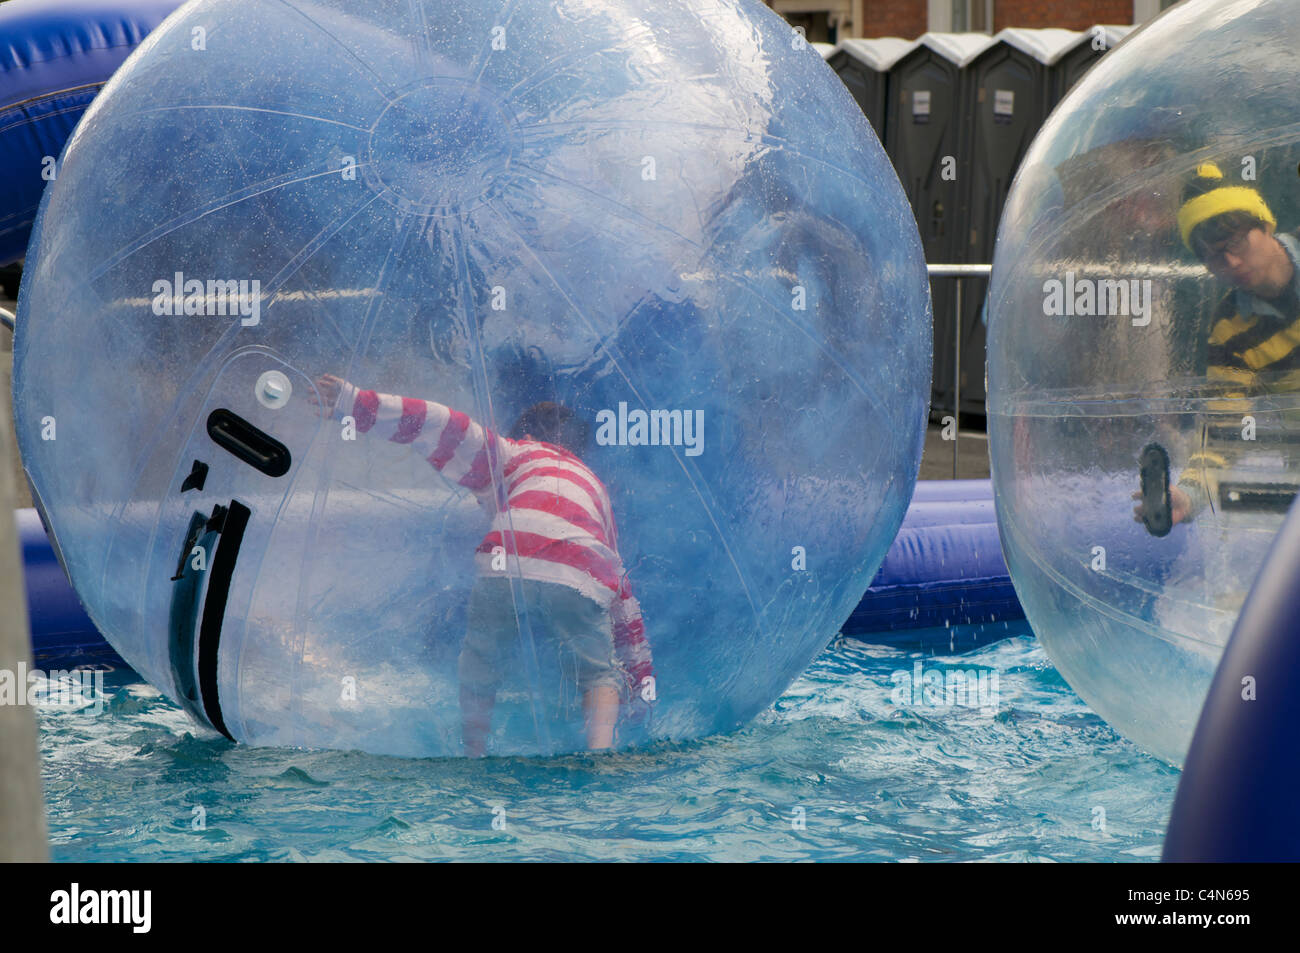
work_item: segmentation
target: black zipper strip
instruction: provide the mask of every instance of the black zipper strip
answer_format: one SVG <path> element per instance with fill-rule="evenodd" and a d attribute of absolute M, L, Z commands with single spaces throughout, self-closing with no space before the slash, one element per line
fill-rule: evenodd
<path fill-rule="evenodd" d="M 238 501 L 232 500 L 225 517 L 216 554 L 211 569 L 199 638 L 198 655 L 199 688 L 204 709 L 212 726 L 231 741 L 235 740 L 225 725 L 219 702 L 217 677 L 221 631 L 235 565 L 251 511 Z"/>

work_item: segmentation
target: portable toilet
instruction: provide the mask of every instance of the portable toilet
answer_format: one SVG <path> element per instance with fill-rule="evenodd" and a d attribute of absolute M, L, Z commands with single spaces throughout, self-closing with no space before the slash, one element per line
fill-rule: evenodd
<path fill-rule="evenodd" d="M 1086 34 L 1071 30 L 1008 28 L 997 33 L 992 43 L 967 61 L 963 75 L 964 119 L 958 174 L 965 178 L 960 211 L 962 246 L 956 253 L 960 262 L 990 264 L 1003 204 L 1021 160 L 1049 112 L 1051 66 L 1063 51 L 1077 44 Z M 988 279 L 968 279 L 963 287 L 961 326 L 961 412 L 984 415 L 985 326 L 982 315 Z M 936 347 L 952 345 L 936 340 Z"/>
<path fill-rule="evenodd" d="M 1049 113 L 1083 74 L 1095 64 L 1100 57 L 1113 48 L 1136 27 L 1130 25 L 1098 25 L 1082 33 L 1077 41 L 1061 52 L 1055 62 L 1051 64 L 1049 80 Z"/>
<path fill-rule="evenodd" d="M 961 197 L 970 189 L 969 164 L 961 155 L 964 108 L 962 89 L 964 64 L 994 43 L 993 37 L 978 33 L 925 33 L 911 49 L 897 59 L 889 71 L 884 143 L 915 214 L 927 262 L 933 264 L 965 263 L 960 216 Z M 932 411 L 953 409 L 954 354 L 951 345 L 956 325 L 953 279 L 939 278 L 931 282 L 934 317 L 935 362 L 932 383 Z"/>
<path fill-rule="evenodd" d="M 917 46 L 917 42 L 894 37 L 871 39 L 847 39 L 841 42 L 827 60 L 857 101 L 881 142 L 885 143 L 886 110 L 887 106 L 890 71 L 897 61 Z"/>
<path fill-rule="evenodd" d="M 1087 34 L 1071 30 L 1010 28 L 1000 31 L 989 46 L 968 60 L 965 66 L 965 133 L 959 165 L 968 176 L 967 203 L 963 203 L 964 246 L 960 261 L 988 263 L 991 257 L 997 225 L 1010 183 L 1028 146 L 1051 110 L 1049 101 L 1051 65 L 1057 61 L 1061 52 L 1077 45 Z"/>

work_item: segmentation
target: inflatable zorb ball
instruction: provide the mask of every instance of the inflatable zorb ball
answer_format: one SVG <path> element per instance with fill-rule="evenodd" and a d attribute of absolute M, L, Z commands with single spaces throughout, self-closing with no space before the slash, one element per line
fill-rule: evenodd
<path fill-rule="evenodd" d="M 1119 732 L 1168 762 L 1181 764 L 1216 665 L 1250 585 L 1296 489 L 1300 443 L 1300 336 L 1296 336 L 1300 139 L 1293 92 L 1300 75 L 1300 24 L 1294 3 L 1205 1 L 1176 6 L 1100 60 L 1052 115 L 1022 163 L 1000 226 L 989 298 L 989 426 L 994 484 L 1004 550 L 1019 597 L 1036 634 L 1071 687 Z"/>
<path fill-rule="evenodd" d="M 876 572 L 903 516 L 919 466 L 931 353 L 927 279 L 916 228 L 895 173 L 853 100 L 813 47 L 758 2 L 403 2 L 203 0 L 185 6 L 154 31 L 96 99 L 67 147 L 34 229 L 20 306 L 14 393 L 24 462 L 61 557 L 91 617 L 131 665 L 201 721 L 239 741 L 433 756 L 462 754 L 472 713 L 489 753 L 549 753 L 595 746 L 611 717 L 614 745 L 694 737 L 739 725 L 770 704 L 839 630 Z"/>

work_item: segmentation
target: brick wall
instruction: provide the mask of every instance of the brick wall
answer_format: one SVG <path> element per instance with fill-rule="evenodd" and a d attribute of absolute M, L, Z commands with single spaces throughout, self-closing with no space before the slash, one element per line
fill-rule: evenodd
<path fill-rule="evenodd" d="M 927 0 L 864 0 L 864 22 L 860 30 L 855 30 L 855 35 L 866 37 L 896 36 L 914 40 L 927 30 Z"/>
<path fill-rule="evenodd" d="M 1080 30 L 1099 24 L 1128 24 L 1133 22 L 1133 0 L 994 0 L 994 32 L 1007 27 L 1055 27 Z M 927 0 L 864 0 L 864 22 L 853 31 L 853 35 L 868 37 L 894 36 L 915 39 L 928 29 Z"/>
<path fill-rule="evenodd" d="M 1128 24 L 1133 22 L 1133 0 L 994 0 L 994 32 L 1007 27 L 1027 27 L 1032 28 L 1055 27 L 1079 30 L 1087 29 L 1095 24 Z"/>

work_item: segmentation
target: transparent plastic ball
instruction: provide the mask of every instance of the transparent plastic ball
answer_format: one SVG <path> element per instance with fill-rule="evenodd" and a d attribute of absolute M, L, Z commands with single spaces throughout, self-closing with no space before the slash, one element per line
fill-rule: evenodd
<path fill-rule="evenodd" d="M 1069 684 L 1118 731 L 1163 760 L 1181 764 L 1216 665 L 1250 585 L 1296 488 L 1300 445 L 1300 363 L 1297 289 L 1300 135 L 1294 116 L 1294 84 L 1300 73 L 1300 26 L 1293 3 L 1192 1 L 1174 7 L 1105 56 L 1051 116 L 1028 153 L 1012 189 L 1000 228 L 989 295 L 989 427 L 994 485 L 1005 555 L 1033 630 Z"/>
<path fill-rule="evenodd" d="M 771 11 L 754 2 L 402 2 L 202 0 L 185 5 L 155 31 L 95 100 L 66 149 L 35 226 L 20 303 L 14 395 L 24 464 L 68 573 L 94 621 L 132 666 L 196 717 L 239 742 L 350 748 L 405 755 L 538 754 L 690 738 L 738 726 L 769 705 L 837 632 L 871 581 L 902 519 L 920 464 L 931 358 L 928 287 L 917 229 L 894 171 L 855 103 L 815 49 Z"/>

